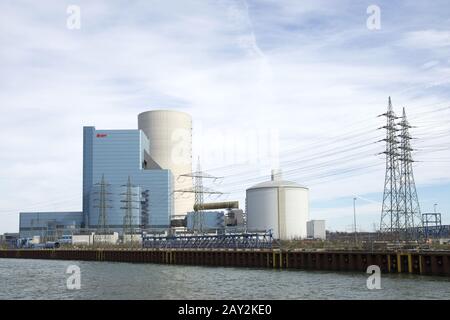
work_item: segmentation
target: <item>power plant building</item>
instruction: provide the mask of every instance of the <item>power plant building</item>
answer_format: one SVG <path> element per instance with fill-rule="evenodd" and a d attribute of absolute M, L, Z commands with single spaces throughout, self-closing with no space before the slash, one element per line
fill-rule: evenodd
<path fill-rule="evenodd" d="M 83 224 L 83 212 L 24 212 L 20 213 L 19 223 L 20 235 L 23 238 L 31 238 L 34 236 L 40 236 L 49 235 L 57 237 L 61 236 L 64 233 L 70 233 L 75 232 L 81 228 Z"/>
<path fill-rule="evenodd" d="M 148 169 L 150 158 L 149 140 L 141 130 L 97 130 L 93 127 L 84 127 L 83 170 L 83 210 L 88 228 L 100 228 L 99 222 L 102 179 L 105 190 L 104 194 L 107 225 L 108 229 L 117 231 L 123 228 L 125 212 L 125 200 L 128 178 L 130 178 L 132 202 L 131 207 L 133 228 L 167 228 L 170 224 L 170 218 L 172 210 L 172 185 L 173 177 L 170 170 L 156 169 Z"/>
<path fill-rule="evenodd" d="M 248 231 L 261 231 L 272 230 L 275 239 L 298 239 L 307 237 L 306 225 L 309 213 L 309 189 L 293 182 L 281 180 L 281 172 L 273 171 L 271 180 L 254 186 L 246 191 L 247 215 L 242 212 L 237 201 L 204 204 L 199 207 L 194 205 L 192 162 L 192 120 L 190 115 L 182 112 L 163 110 L 143 112 L 138 115 L 138 129 L 120 130 L 98 130 L 92 126 L 83 127 L 83 173 L 82 212 L 20 212 L 20 237 L 29 238 L 34 236 L 57 237 L 79 233 L 89 234 L 93 232 L 101 234 L 110 234 L 115 231 L 123 236 L 152 229 L 185 228 L 192 231 L 198 227 L 198 211 L 202 211 L 201 217 L 200 230 L 208 230 L 246 227 Z"/>
<path fill-rule="evenodd" d="M 178 215 L 185 215 L 193 209 L 194 197 L 174 200 L 174 187 L 181 189 L 192 189 L 192 178 L 176 179 L 182 174 L 192 173 L 192 121 L 190 116 L 181 112 L 159 110 L 141 113 L 138 118 L 139 129 L 123 130 L 98 130 L 93 126 L 83 127 L 83 212 L 20 212 L 20 237 L 30 237 L 44 234 L 59 236 L 63 234 L 71 234 L 80 230 L 97 230 L 104 227 L 110 232 L 122 232 L 124 228 L 124 218 L 127 211 L 131 214 L 131 229 L 169 228 L 176 206 Z M 47 232 L 54 229 L 59 232 Z"/>
<path fill-rule="evenodd" d="M 207 211 L 202 213 L 201 220 L 202 218 L 202 230 L 210 230 L 221 229 L 225 228 L 226 219 L 225 215 L 223 211 Z M 187 230 L 194 230 L 195 226 L 195 218 L 196 212 L 191 212 L 186 215 L 186 224 Z"/>

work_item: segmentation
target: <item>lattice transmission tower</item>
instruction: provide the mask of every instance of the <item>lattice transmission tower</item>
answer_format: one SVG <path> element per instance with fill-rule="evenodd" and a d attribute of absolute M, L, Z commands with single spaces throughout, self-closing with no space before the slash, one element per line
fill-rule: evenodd
<path fill-rule="evenodd" d="M 386 143 L 386 150 L 380 154 L 386 155 L 386 169 L 382 208 L 380 230 L 385 236 L 397 240 L 412 240 L 417 239 L 419 235 L 418 228 L 422 226 L 422 220 L 418 198 L 414 179 L 412 163 L 414 162 L 412 155 L 411 140 L 413 139 L 409 133 L 410 126 L 403 108 L 403 117 L 397 117 L 393 109 L 391 98 L 389 96 L 388 108 L 387 112 L 381 115 L 387 118 L 386 125 L 382 127 L 386 132 L 386 138 L 382 140 Z"/>
<path fill-rule="evenodd" d="M 400 171 L 398 163 L 398 146 L 397 133 L 398 129 L 395 121 L 398 119 L 393 110 L 391 98 L 389 97 L 387 112 L 379 116 L 386 117 L 386 125 L 381 128 L 386 129 L 386 138 L 380 141 L 386 142 L 386 150 L 381 154 L 384 154 L 386 158 L 386 168 L 384 189 L 381 219 L 380 228 L 381 232 L 393 234 L 399 228 L 398 221 L 398 214 L 399 210 L 398 206 L 399 192 L 399 185 Z"/>
<path fill-rule="evenodd" d="M 93 201 L 98 201 L 98 205 L 95 205 L 94 208 L 98 208 L 99 212 L 97 228 L 97 232 L 104 235 L 109 233 L 108 221 L 108 217 L 107 210 L 113 207 L 109 205 L 110 201 L 107 196 L 111 194 L 106 190 L 109 185 L 105 180 L 104 175 L 102 175 L 101 183 L 94 184 L 100 187 L 100 191 L 95 193 L 99 194 L 99 198 Z"/>
<path fill-rule="evenodd" d="M 408 240 L 417 238 L 419 234 L 417 231 L 419 227 L 423 227 L 422 217 L 415 182 L 413 171 L 413 165 L 414 161 L 412 155 L 414 150 L 411 146 L 411 142 L 412 138 L 409 132 L 410 126 L 407 118 L 405 108 L 403 108 L 403 112 L 401 120 L 399 124 L 400 130 L 400 142 L 399 151 L 400 155 L 399 159 L 400 163 L 400 185 L 399 194 L 401 203 L 399 204 L 400 210 L 400 223 L 405 233 L 404 238 Z"/>
<path fill-rule="evenodd" d="M 127 233 L 131 238 L 131 242 L 133 242 L 133 236 L 134 232 L 133 227 L 133 210 L 139 209 L 139 207 L 133 205 L 140 201 L 135 199 L 139 194 L 133 192 L 134 185 L 132 185 L 130 176 L 128 177 L 128 181 L 126 185 L 122 185 L 122 187 L 126 187 L 126 192 L 121 194 L 125 199 L 120 201 L 124 203 L 124 206 L 120 208 L 125 211 L 123 222 L 123 235 L 124 243 Z"/>
<path fill-rule="evenodd" d="M 215 180 L 220 179 L 220 177 L 216 177 L 209 174 L 201 170 L 200 159 L 198 159 L 197 165 L 197 169 L 195 172 L 183 174 L 178 177 L 191 177 L 194 181 L 193 188 L 189 189 L 182 189 L 173 191 L 176 193 L 194 193 L 195 197 L 194 208 L 193 231 L 203 233 L 204 231 L 204 214 L 203 210 L 204 206 L 204 195 L 222 195 L 223 193 L 203 186 L 203 179 L 210 179 Z"/>

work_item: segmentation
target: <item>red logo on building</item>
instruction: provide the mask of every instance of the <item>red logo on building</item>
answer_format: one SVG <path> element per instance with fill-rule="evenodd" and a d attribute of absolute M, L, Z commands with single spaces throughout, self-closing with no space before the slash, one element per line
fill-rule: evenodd
<path fill-rule="evenodd" d="M 96 137 L 98 138 L 102 138 L 107 136 L 107 134 L 97 134 Z"/>

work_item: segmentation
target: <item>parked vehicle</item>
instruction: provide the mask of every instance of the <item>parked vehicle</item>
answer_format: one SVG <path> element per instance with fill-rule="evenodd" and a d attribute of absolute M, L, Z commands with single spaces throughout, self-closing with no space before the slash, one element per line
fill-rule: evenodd
<path fill-rule="evenodd" d="M 58 242 L 47 242 L 43 245 L 45 245 L 44 248 L 47 249 L 53 249 L 58 248 L 60 247 L 60 243 Z"/>
<path fill-rule="evenodd" d="M 33 239 L 31 238 L 20 238 L 18 239 L 17 240 L 16 247 L 18 248 L 22 248 L 26 249 L 27 248 L 32 248 L 33 246 L 33 242 L 32 244 Z"/>
<path fill-rule="evenodd" d="M 60 247 L 60 242 L 56 241 L 57 242 L 34 243 L 32 242 L 33 238 L 23 238 L 17 240 L 17 248 L 24 249 L 55 249 Z"/>

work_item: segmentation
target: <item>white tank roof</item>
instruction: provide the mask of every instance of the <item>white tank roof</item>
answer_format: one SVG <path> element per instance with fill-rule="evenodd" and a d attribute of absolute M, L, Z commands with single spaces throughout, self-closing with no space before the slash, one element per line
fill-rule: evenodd
<path fill-rule="evenodd" d="M 264 188 L 277 188 L 281 187 L 298 188 L 308 189 L 307 187 L 300 185 L 295 182 L 283 180 L 278 180 L 276 181 L 269 181 L 260 183 L 253 186 L 247 189 L 248 190 Z"/>
<path fill-rule="evenodd" d="M 281 188 L 279 187 L 299 188 L 308 189 L 307 187 L 300 185 L 295 182 L 284 180 L 282 180 L 282 174 L 281 170 L 272 170 L 271 179 L 271 181 L 268 181 L 257 184 L 247 189 L 248 190 L 264 188 Z"/>

